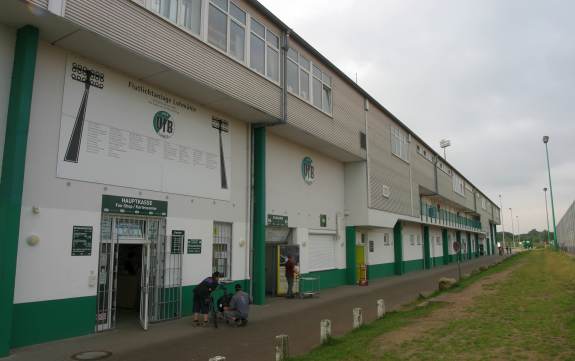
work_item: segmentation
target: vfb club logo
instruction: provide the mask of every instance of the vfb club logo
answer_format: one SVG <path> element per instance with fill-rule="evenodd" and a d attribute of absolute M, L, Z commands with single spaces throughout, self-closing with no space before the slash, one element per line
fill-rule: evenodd
<path fill-rule="evenodd" d="M 164 111 L 158 111 L 154 116 L 153 121 L 153 125 L 154 129 L 158 135 L 164 138 L 169 138 L 173 135 L 174 129 L 174 123 L 172 119 L 171 121 L 171 116 L 168 112 Z"/>
<path fill-rule="evenodd" d="M 305 182 L 309 185 L 310 185 L 314 182 L 315 178 L 315 169 L 313 164 L 313 160 L 309 157 L 305 157 L 302 161 L 301 167 L 302 175 L 303 178 Z"/>

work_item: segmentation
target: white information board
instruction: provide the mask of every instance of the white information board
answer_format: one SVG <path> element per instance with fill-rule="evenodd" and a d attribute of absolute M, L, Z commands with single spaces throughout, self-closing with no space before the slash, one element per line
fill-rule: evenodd
<path fill-rule="evenodd" d="M 68 56 L 62 110 L 57 177 L 164 192 L 225 200 L 230 200 L 231 145 L 229 125 L 227 121 L 213 117 L 210 113 L 188 101 L 172 95 L 162 90 L 77 57 Z"/>

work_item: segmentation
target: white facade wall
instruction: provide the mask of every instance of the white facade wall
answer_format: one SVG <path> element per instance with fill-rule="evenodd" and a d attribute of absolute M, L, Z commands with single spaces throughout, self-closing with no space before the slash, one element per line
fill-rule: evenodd
<path fill-rule="evenodd" d="M 56 172 L 66 61 L 66 52 L 41 41 L 38 52 L 30 124 L 24 184 L 14 303 L 96 295 L 96 287 L 89 287 L 89 279 L 97 271 L 99 247 L 102 194 L 106 194 L 168 201 L 167 235 L 171 234 L 172 229 L 182 229 L 186 231 L 186 238 L 202 239 L 202 255 L 183 254 L 183 285 L 194 285 L 211 273 L 211 256 L 214 221 L 233 222 L 232 257 L 232 279 L 249 279 L 247 263 L 249 251 L 248 222 L 248 211 L 249 127 L 244 123 L 230 119 L 231 153 L 231 200 L 227 201 L 142 190 L 132 188 L 57 178 Z M 73 225 L 93 226 L 92 256 L 71 256 L 72 229 Z M 34 247 L 27 245 L 26 239 L 31 235 L 37 235 L 41 241 Z M 32 207 L 39 207 L 39 214 L 32 214 Z"/>
<path fill-rule="evenodd" d="M 423 259 L 423 237 L 422 226 L 419 224 L 404 223 L 402 232 L 403 238 L 403 260 L 406 261 L 415 260 L 419 260 Z M 411 241 L 413 237 L 413 245 Z"/>
<path fill-rule="evenodd" d="M 288 226 L 296 229 L 294 243 L 300 246 L 300 272 L 305 273 L 313 269 L 313 260 L 309 256 L 309 250 L 310 234 L 324 234 L 332 236 L 335 247 L 336 268 L 341 269 L 346 268 L 345 245 L 344 195 L 344 164 L 324 155 L 291 142 L 268 131 L 268 136 L 266 144 L 266 208 L 267 214 L 288 216 Z M 310 185 L 305 182 L 302 175 L 302 160 L 306 157 L 310 157 L 313 161 L 315 180 Z M 320 217 L 324 213 L 327 217 L 326 227 L 320 227 Z"/>
<path fill-rule="evenodd" d="M 15 30 L 12 29 L 0 24 L 0 170 L 2 169 L 3 155 L 6 126 L 11 80 L 14 53 L 15 39 Z"/>
<path fill-rule="evenodd" d="M 366 248 L 367 260 L 367 265 L 373 265 L 390 263 L 394 263 L 394 236 L 393 229 L 378 229 L 376 230 L 371 230 L 367 231 L 367 235 L 368 243 Z M 373 242 L 373 252 L 369 252 L 369 242 Z M 387 234 L 388 243 L 384 242 Z"/>
<path fill-rule="evenodd" d="M 452 230 L 448 230 L 448 243 L 449 255 L 453 255 L 457 253 L 453 248 L 453 245 L 456 240 L 457 240 L 456 235 L 456 231 Z"/>

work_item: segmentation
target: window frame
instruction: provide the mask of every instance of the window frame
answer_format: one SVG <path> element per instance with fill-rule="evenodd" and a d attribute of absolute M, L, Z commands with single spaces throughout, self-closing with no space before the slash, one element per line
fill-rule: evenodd
<path fill-rule="evenodd" d="M 408 163 L 410 162 L 409 157 L 409 148 L 408 135 L 402 130 L 398 127 L 392 124 L 390 133 L 391 143 L 391 153 L 400 159 Z M 398 153 L 395 152 L 395 145 L 394 141 L 398 141 Z M 401 155 L 404 153 L 405 154 L 405 158 Z"/>
<path fill-rule="evenodd" d="M 218 270 L 215 264 L 215 249 L 216 245 L 221 245 L 225 244 L 227 247 L 227 255 L 226 259 L 227 261 L 226 268 L 226 272 L 229 273 L 220 279 L 225 280 L 232 280 L 232 263 L 233 257 L 232 258 L 233 249 L 233 223 L 227 222 L 213 221 L 213 229 L 212 233 L 213 237 L 212 242 L 212 260 L 211 264 L 212 272 Z M 223 226 L 229 227 L 230 233 L 228 238 L 227 243 L 221 242 L 217 242 L 216 228 L 218 225 Z M 217 259 L 222 259 L 221 257 Z"/>
<path fill-rule="evenodd" d="M 328 116 L 333 117 L 333 81 L 332 76 L 323 71 L 320 66 L 307 56 L 290 45 L 289 50 L 293 51 L 297 56 L 297 61 L 288 55 L 286 65 L 290 62 L 293 64 L 297 65 L 297 93 L 288 89 L 289 93 L 295 96 Z M 308 75 L 308 98 L 302 97 L 301 77 L 302 71 Z M 320 95 L 321 107 L 320 107 L 315 104 L 314 85 L 314 79 L 319 80 L 321 87 Z M 325 88 L 329 89 L 329 111 L 325 111 L 323 97 Z M 301 64 L 302 58 L 310 64 L 309 68 L 306 68 Z M 321 78 L 314 73 L 315 68 L 321 73 Z M 287 78 L 286 80 L 286 88 L 287 86 Z M 326 79 L 329 80 L 327 83 Z"/>
<path fill-rule="evenodd" d="M 455 193 L 460 195 L 464 197 L 465 195 L 465 184 L 463 178 L 459 176 L 460 175 L 454 173 L 452 177 L 452 180 L 453 190 Z"/>

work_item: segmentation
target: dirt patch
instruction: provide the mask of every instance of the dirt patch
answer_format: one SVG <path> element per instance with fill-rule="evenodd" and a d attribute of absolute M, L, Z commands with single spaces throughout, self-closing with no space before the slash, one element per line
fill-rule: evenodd
<path fill-rule="evenodd" d="M 397 347 L 403 343 L 420 337 L 427 332 L 440 328 L 448 322 L 457 319 L 465 318 L 468 314 L 475 297 L 495 292 L 496 288 L 496 284 L 506 279 L 519 265 L 517 265 L 504 271 L 487 276 L 470 285 L 462 291 L 458 292 L 450 292 L 442 294 L 430 300 L 430 302 L 440 302 L 447 303 L 446 307 L 439 308 L 428 315 L 419 319 L 415 322 L 399 329 L 382 335 L 375 342 L 380 351 L 390 351 Z"/>

